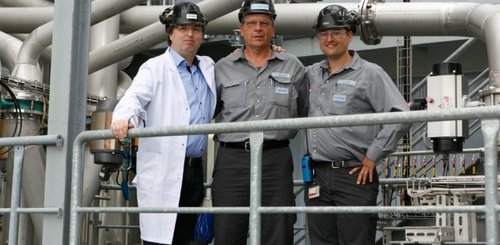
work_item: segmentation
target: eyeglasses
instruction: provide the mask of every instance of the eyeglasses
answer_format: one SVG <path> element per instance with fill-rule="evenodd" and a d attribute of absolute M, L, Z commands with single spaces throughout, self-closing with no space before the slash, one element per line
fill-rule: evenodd
<path fill-rule="evenodd" d="M 327 30 L 323 31 L 320 31 L 317 35 L 319 39 L 327 39 L 327 37 L 331 36 L 335 38 L 339 38 L 347 34 L 348 33 L 344 30 Z"/>
<path fill-rule="evenodd" d="M 248 21 L 244 21 L 244 24 L 251 28 L 255 28 L 258 25 L 263 28 L 267 28 L 271 26 L 272 22 L 273 21 L 267 20 L 269 21 L 261 21 L 252 20 Z"/>
<path fill-rule="evenodd" d="M 187 33 L 187 32 L 191 31 L 196 34 L 201 34 L 203 32 L 204 28 L 202 26 L 194 25 L 177 25 L 179 26 L 175 26 L 175 29 L 183 33 Z"/>

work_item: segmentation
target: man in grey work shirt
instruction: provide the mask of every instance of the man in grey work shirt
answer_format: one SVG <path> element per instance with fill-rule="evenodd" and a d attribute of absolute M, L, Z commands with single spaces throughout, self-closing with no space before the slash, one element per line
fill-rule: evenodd
<path fill-rule="evenodd" d="M 275 33 L 274 20 L 276 16 L 272 0 L 246 0 L 240 10 L 240 32 L 245 41 L 244 47 L 222 59 L 216 65 L 216 82 L 219 98 L 218 105 L 219 111 L 217 121 L 222 122 L 234 122 L 298 117 L 305 114 L 307 88 L 304 68 L 297 58 L 289 54 L 272 52 L 271 40 Z M 249 188 L 250 169 L 249 132 L 218 134 L 217 138 L 220 142 L 214 169 L 212 189 L 213 205 L 217 207 L 236 206 L 249 206 L 250 186 Z M 262 167 L 262 206 L 294 206 L 293 181 L 293 163 L 288 141 L 296 135 L 296 129 L 264 132 Z M 245 245 L 248 234 L 248 214 L 215 214 L 215 245 Z M 293 245 L 293 226 L 296 216 L 292 214 L 263 214 L 262 219 L 261 245 Z"/>
<path fill-rule="evenodd" d="M 407 104 L 390 78 L 379 66 L 361 59 L 356 52 L 347 50 L 356 29 L 357 15 L 338 5 L 330 5 L 321 10 L 314 28 L 316 30 L 320 48 L 326 56 L 326 60 L 313 64 L 307 71 L 307 76 L 310 82 L 309 109 L 309 116 L 313 117 L 339 115 L 402 111 L 408 111 Z M 314 174 L 314 181 L 307 186 L 308 194 L 304 198 L 307 206 L 375 206 L 378 193 L 378 177 L 376 169 L 376 162 L 396 149 L 398 141 L 408 130 L 411 125 L 379 125 L 307 129 L 307 143 Z M 376 222 L 377 214 L 308 214 L 308 231 L 312 245 L 366 245 L 375 244 Z"/>

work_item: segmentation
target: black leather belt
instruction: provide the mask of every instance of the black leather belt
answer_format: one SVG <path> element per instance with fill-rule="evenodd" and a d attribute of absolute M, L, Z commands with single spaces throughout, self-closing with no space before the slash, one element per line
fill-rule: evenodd
<path fill-rule="evenodd" d="M 186 157 L 184 163 L 187 166 L 192 167 L 194 167 L 192 168 L 201 166 L 202 162 L 202 158 L 196 158 Z"/>
<path fill-rule="evenodd" d="M 289 146 L 289 140 L 265 140 L 263 143 L 263 150 L 285 147 Z M 220 146 L 223 147 L 239 149 L 250 151 L 250 144 L 249 140 L 244 142 L 220 142 Z"/>
<path fill-rule="evenodd" d="M 311 159 L 310 162 L 310 166 L 313 168 L 318 168 L 329 167 L 334 169 L 341 168 L 348 168 L 361 166 L 361 164 L 359 161 L 355 160 L 332 161 L 316 161 Z"/>

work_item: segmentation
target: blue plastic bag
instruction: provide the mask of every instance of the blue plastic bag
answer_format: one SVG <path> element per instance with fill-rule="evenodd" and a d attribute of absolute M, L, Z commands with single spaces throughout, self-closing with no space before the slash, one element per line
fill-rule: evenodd
<path fill-rule="evenodd" d="M 211 213 L 203 213 L 198 216 L 194 232 L 193 239 L 194 241 L 198 241 L 202 243 L 203 245 L 207 245 L 211 243 L 213 239 L 214 235 L 214 215 Z"/>

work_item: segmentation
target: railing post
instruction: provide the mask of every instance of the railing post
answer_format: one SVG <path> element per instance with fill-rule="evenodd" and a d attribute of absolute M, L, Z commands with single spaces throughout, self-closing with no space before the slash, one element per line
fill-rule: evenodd
<path fill-rule="evenodd" d="M 486 242 L 487 245 L 498 245 L 498 214 L 495 207 L 498 202 L 497 183 L 498 157 L 497 142 L 500 123 L 499 119 L 486 119 L 481 121 L 481 127 L 483 135 L 484 144 L 485 176 L 485 200 Z"/>
<path fill-rule="evenodd" d="M 262 148 L 264 135 L 263 132 L 252 132 L 250 135 L 251 157 L 250 187 L 250 211 L 249 218 L 250 234 L 249 241 L 250 245 L 260 245 L 261 223 L 261 215 L 259 209 L 261 205 L 261 188 L 262 170 L 261 166 L 262 160 Z"/>
<path fill-rule="evenodd" d="M 12 189 L 10 209 L 9 229 L 9 233 L 8 244 L 17 244 L 18 242 L 19 216 L 18 209 L 20 205 L 21 194 L 22 172 L 24 156 L 24 146 L 15 146 L 14 151 L 13 169 L 12 184 Z"/>
<path fill-rule="evenodd" d="M 81 214 L 77 209 L 81 207 L 82 199 L 81 201 L 83 179 L 82 174 L 83 176 L 84 150 L 84 141 L 83 143 L 77 135 L 77 137 L 73 145 L 73 152 L 71 182 L 71 193 L 70 206 L 69 239 L 69 245 L 76 245 L 80 244 L 81 218 Z"/>

